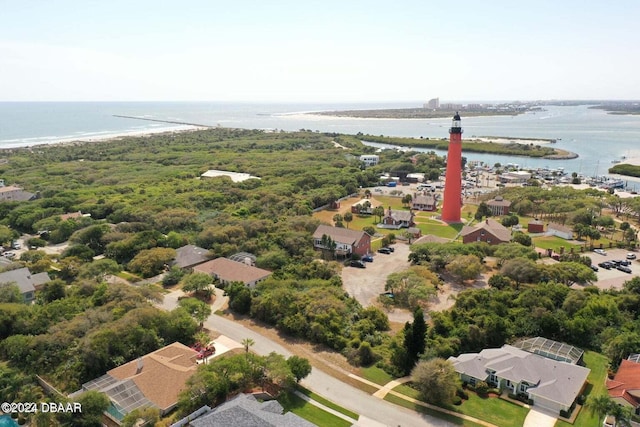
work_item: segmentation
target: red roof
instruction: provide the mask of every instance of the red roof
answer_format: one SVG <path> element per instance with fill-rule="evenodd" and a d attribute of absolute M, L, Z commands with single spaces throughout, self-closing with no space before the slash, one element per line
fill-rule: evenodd
<path fill-rule="evenodd" d="M 640 364 L 624 359 L 622 362 L 613 380 L 607 380 L 606 383 L 607 389 L 610 397 L 615 398 L 622 398 L 635 407 L 640 406 L 640 398 L 634 397 L 630 392 L 637 394 L 640 392 Z"/>

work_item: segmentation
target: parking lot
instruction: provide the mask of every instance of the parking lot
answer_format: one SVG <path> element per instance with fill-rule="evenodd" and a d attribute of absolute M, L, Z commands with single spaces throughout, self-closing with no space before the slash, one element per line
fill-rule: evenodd
<path fill-rule="evenodd" d="M 366 262 L 366 268 L 349 267 L 345 266 L 342 271 L 343 289 L 351 296 L 358 300 L 363 307 L 375 305 L 378 297 L 384 290 L 387 276 L 391 273 L 406 270 L 409 266 L 408 256 L 410 252 L 408 244 L 403 243 L 397 243 L 393 245 L 395 251 L 390 254 L 373 253 L 374 262 Z M 394 309 L 392 312 L 387 313 L 391 322 L 395 322 L 404 323 L 412 320 L 412 314 L 407 310 Z"/>
<path fill-rule="evenodd" d="M 621 289 L 624 282 L 629 280 L 636 276 L 640 276 L 640 263 L 636 260 L 631 260 L 631 264 L 630 266 L 632 273 L 626 273 L 613 268 L 609 270 L 603 268 L 599 268 L 599 271 L 595 273 L 599 280 L 593 284 L 601 289 Z M 603 261 L 622 260 L 626 259 L 626 256 L 629 251 L 622 249 L 605 249 L 607 255 L 603 255 L 593 252 L 585 254 L 591 258 L 593 265 L 597 265 Z"/>

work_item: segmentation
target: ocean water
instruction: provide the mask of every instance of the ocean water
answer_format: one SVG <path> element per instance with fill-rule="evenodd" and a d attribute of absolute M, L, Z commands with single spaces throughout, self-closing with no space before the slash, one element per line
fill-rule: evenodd
<path fill-rule="evenodd" d="M 272 104 L 201 102 L 63 102 L 22 103 L 0 102 L 0 148 L 22 147 L 68 140 L 89 140 L 117 135 L 180 129 L 186 127 L 182 125 L 115 117 L 121 115 L 215 126 L 293 131 L 301 129 L 354 134 L 358 132 L 377 135 L 416 137 L 447 138 L 451 119 L 369 119 L 343 118 L 302 114 L 317 111 L 377 108 L 404 108 L 420 106 L 420 102 L 410 103 L 358 104 Z M 468 159 L 494 163 L 515 163 L 525 167 L 561 167 L 590 176 L 606 174 L 613 161 L 626 157 L 640 157 L 640 116 L 613 115 L 583 106 L 546 106 L 543 111 L 530 112 L 519 116 L 462 117 L 464 138 L 475 136 L 495 136 L 557 139 L 556 147 L 577 153 L 580 157 L 570 160 L 552 160 L 464 153 Z"/>

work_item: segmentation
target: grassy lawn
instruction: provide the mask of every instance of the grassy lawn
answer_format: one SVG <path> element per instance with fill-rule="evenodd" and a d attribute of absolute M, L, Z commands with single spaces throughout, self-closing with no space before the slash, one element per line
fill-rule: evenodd
<path fill-rule="evenodd" d="M 585 389 L 584 393 L 587 398 L 587 404 L 590 398 L 607 393 L 605 383 L 609 361 L 604 355 L 590 351 L 584 353 L 584 360 L 585 364 L 591 371 L 587 378 L 588 384 Z M 597 415 L 592 415 L 587 408 L 583 407 L 578 416 L 573 426 L 580 427 L 599 427 L 599 421 Z M 572 425 L 563 421 L 558 421 L 555 427 L 571 427 Z"/>
<path fill-rule="evenodd" d="M 347 416 L 356 420 L 359 420 L 359 415 L 342 407 L 307 389 L 303 387 L 298 385 L 298 391 L 299 391 L 307 396 L 328 407 Z"/>
<path fill-rule="evenodd" d="M 480 398 L 475 392 L 468 392 L 469 399 L 465 401 L 459 406 L 452 408 L 457 411 L 476 418 L 481 419 L 502 427 L 518 427 L 522 426 L 529 410 L 525 408 L 502 399 L 495 397 Z"/>
<path fill-rule="evenodd" d="M 555 252 L 560 253 L 560 247 L 564 247 L 565 252 L 569 252 L 571 247 L 576 248 L 573 250 L 579 252 L 581 245 L 573 244 L 569 243 L 568 241 L 556 236 L 545 236 L 543 237 L 536 237 L 532 239 L 535 247 L 546 249 L 553 249 Z"/>
<path fill-rule="evenodd" d="M 465 420 L 451 415 L 432 410 L 408 401 L 399 397 L 389 394 L 385 398 L 385 400 L 403 407 L 444 420 L 452 424 L 467 427 L 479 427 L 480 425 L 474 422 Z"/>
<path fill-rule="evenodd" d="M 284 408 L 285 412 L 290 411 L 312 423 L 322 427 L 347 427 L 351 426 L 351 423 L 336 416 L 328 413 L 305 401 L 291 392 L 282 393 L 278 401 Z"/>
<path fill-rule="evenodd" d="M 370 381 L 380 385 L 384 385 L 391 381 L 396 379 L 390 375 L 383 370 L 374 366 L 369 367 L 360 369 L 360 376 Z"/>
<path fill-rule="evenodd" d="M 419 219 L 416 227 L 420 229 L 423 235 L 429 234 L 445 238 L 453 239 L 459 232 L 463 225 L 461 224 L 456 224 L 448 225 L 438 222 L 430 220 L 427 222 L 422 222 L 423 220 Z"/>
<path fill-rule="evenodd" d="M 480 398 L 474 392 L 468 391 L 469 399 L 465 401 L 459 406 L 452 406 L 447 409 L 457 412 L 492 423 L 501 427 L 521 427 L 529 410 L 525 408 L 495 397 L 485 398 Z M 419 395 L 417 391 L 407 385 L 400 385 L 393 390 L 413 398 L 418 399 Z"/>

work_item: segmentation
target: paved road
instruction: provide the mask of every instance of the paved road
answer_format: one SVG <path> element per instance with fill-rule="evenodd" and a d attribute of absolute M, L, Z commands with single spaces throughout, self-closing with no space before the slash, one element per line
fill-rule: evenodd
<path fill-rule="evenodd" d="M 362 427 L 380 423 L 390 427 L 420 427 L 429 426 L 442 427 L 455 425 L 445 421 L 409 410 L 392 404 L 368 394 L 329 375 L 318 369 L 313 369 L 311 374 L 302 381 L 302 385 L 352 411 L 361 415 L 361 420 L 357 425 Z M 279 344 L 239 324 L 225 318 L 212 314 L 204 323 L 205 327 L 211 330 L 215 330 L 232 339 L 239 342 L 246 338 L 250 338 L 256 343 L 250 348 L 259 355 L 266 355 L 274 351 L 288 358 L 293 354 Z M 170 310 L 176 307 L 179 291 L 167 295 L 161 307 Z M 376 421 L 367 424 L 368 419 Z"/>

